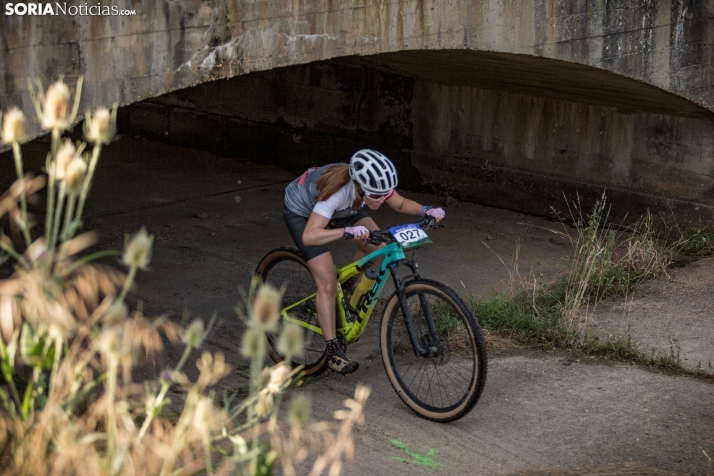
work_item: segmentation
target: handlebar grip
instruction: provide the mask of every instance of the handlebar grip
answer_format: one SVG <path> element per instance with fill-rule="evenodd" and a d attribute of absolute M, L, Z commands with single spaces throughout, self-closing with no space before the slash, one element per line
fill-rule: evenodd
<path fill-rule="evenodd" d="M 431 227 L 435 222 L 435 218 L 430 216 L 427 216 L 422 218 L 418 221 L 418 225 L 423 226 Z"/>
<path fill-rule="evenodd" d="M 343 236 L 345 240 L 346 239 L 354 239 L 354 235 L 350 233 L 345 232 Z"/>

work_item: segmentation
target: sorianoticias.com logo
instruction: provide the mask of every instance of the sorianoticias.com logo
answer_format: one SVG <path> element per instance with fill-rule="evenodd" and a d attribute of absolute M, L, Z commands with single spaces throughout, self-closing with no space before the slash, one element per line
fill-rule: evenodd
<path fill-rule="evenodd" d="M 123 10 L 116 6 L 106 5 L 99 3 L 94 4 L 84 3 L 78 5 L 65 2 L 31 3 L 5 3 L 5 14 L 9 16 L 14 15 L 22 16 L 27 15 L 36 15 L 40 16 L 51 15 L 92 16 L 129 16 L 136 15 L 136 10 Z"/>

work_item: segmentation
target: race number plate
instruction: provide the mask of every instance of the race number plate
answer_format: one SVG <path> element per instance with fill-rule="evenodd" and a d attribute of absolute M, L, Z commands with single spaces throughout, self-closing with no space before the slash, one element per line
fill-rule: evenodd
<path fill-rule="evenodd" d="M 401 244 L 403 248 L 411 248 L 426 243 L 431 243 L 432 241 L 425 232 L 416 224 L 407 224 L 389 228 L 390 232 L 397 241 Z"/>

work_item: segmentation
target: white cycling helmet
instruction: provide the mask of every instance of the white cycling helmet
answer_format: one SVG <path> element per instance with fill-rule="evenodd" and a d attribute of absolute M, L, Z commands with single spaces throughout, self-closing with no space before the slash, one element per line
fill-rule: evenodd
<path fill-rule="evenodd" d="M 398 181 L 396 169 L 391 160 L 381 153 L 370 149 L 363 149 L 358 151 L 351 157 L 349 171 L 351 179 L 360 185 L 363 190 L 368 193 L 386 193 L 397 187 Z"/>

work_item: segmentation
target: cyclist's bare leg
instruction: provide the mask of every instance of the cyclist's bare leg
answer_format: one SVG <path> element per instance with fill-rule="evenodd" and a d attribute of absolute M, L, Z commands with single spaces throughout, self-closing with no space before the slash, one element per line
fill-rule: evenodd
<path fill-rule="evenodd" d="M 318 321 L 323 333 L 324 339 L 328 341 L 336 338 L 336 330 L 335 325 L 336 319 L 335 310 L 337 281 L 336 280 L 335 266 L 331 253 L 327 252 L 309 260 L 307 264 L 312 274 L 317 286 L 316 299 L 316 306 Z"/>

